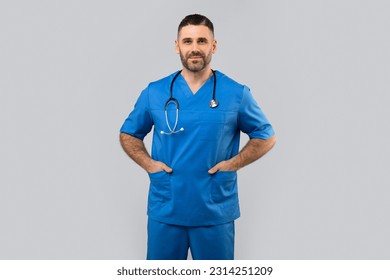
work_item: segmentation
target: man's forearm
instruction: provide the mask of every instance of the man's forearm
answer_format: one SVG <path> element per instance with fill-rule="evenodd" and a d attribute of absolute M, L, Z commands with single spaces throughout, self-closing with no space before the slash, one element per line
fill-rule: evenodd
<path fill-rule="evenodd" d="M 120 142 L 124 151 L 125 151 L 128 156 L 132 159 L 139 165 L 146 170 L 148 166 L 149 165 L 150 165 L 151 158 L 142 140 L 128 134 L 122 133 L 120 135 Z"/>
<path fill-rule="evenodd" d="M 260 139 L 250 139 L 247 143 L 237 155 L 229 160 L 223 161 L 217 164 L 208 171 L 211 175 L 220 170 L 223 171 L 235 171 L 255 161 L 260 158 L 268 152 L 274 145 L 276 141 L 276 137 L 272 135 L 272 137 L 266 140 Z"/>
<path fill-rule="evenodd" d="M 163 170 L 167 172 L 172 172 L 172 169 L 163 163 L 158 161 L 153 160 L 149 154 L 142 140 L 130 135 L 125 133 L 120 133 L 120 142 L 124 150 L 131 159 L 132 159 L 146 171 L 150 173 L 161 171 Z"/>
<path fill-rule="evenodd" d="M 231 160 L 233 165 L 237 170 L 257 160 L 267 153 L 274 145 L 276 141 L 276 137 L 274 136 L 266 140 L 260 139 L 250 139 L 240 152 L 233 158 Z"/>

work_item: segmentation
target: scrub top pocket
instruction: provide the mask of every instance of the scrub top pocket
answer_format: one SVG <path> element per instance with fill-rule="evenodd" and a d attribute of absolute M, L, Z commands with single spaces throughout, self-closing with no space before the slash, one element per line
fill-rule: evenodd
<path fill-rule="evenodd" d="M 171 185 L 170 174 L 164 171 L 158 171 L 160 172 L 150 173 L 148 174 L 150 179 L 150 185 L 149 198 L 151 201 L 158 202 L 164 202 L 170 200 L 171 196 Z"/>
<path fill-rule="evenodd" d="M 237 202 L 237 189 L 236 185 L 237 179 L 237 175 L 236 171 L 219 171 L 212 176 L 212 183 L 213 181 L 211 192 L 211 198 L 213 202 L 227 204 L 226 207 Z"/>
<path fill-rule="evenodd" d="M 225 121 L 225 114 L 222 112 L 215 111 L 213 112 L 208 112 L 206 113 L 200 112 L 199 117 L 199 140 L 206 141 L 219 141 L 224 129 Z"/>

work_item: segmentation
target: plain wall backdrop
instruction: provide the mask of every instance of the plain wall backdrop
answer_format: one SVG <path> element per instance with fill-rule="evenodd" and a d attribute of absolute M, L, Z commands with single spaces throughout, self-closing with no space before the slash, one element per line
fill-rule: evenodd
<path fill-rule="evenodd" d="M 173 50 L 177 27 L 184 15 L 195 13 L 205 14 L 214 22 L 218 48 L 211 65 L 249 87 L 275 128 L 278 140 L 274 149 L 259 161 L 239 171 L 239 188 L 242 216 L 236 223 L 236 259 L 390 259 L 390 202 L 389 148 L 390 58 L 390 2 L 383 0 L 336 0 L 184 1 L 180 0 L 160 1 L 75 1 L 4 1 L 0 3 L 0 259 L 144 259 L 146 247 L 146 207 L 148 180 L 147 174 L 124 154 L 118 142 L 119 129 L 140 93 L 148 84 L 181 68 L 180 60 Z M 150 145 L 150 136 L 145 142 Z"/>

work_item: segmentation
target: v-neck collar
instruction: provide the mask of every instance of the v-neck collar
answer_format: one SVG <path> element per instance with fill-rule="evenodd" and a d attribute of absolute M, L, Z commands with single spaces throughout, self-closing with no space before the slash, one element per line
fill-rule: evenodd
<path fill-rule="evenodd" d="M 181 83 L 183 83 L 183 88 L 185 88 L 185 91 L 186 95 L 193 96 L 199 95 L 202 90 L 207 87 L 207 83 L 208 84 L 213 81 L 211 80 L 214 78 L 212 74 L 202 85 L 195 93 L 193 92 L 192 91 L 187 82 L 183 76 L 184 75 L 180 74 Z"/>

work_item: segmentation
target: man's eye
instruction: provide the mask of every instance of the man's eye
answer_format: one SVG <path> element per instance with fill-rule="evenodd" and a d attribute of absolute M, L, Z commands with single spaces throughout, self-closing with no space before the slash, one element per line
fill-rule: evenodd
<path fill-rule="evenodd" d="M 207 41 L 205 39 L 201 39 L 197 41 L 199 42 L 197 43 L 201 44 L 205 44 Z"/>
<path fill-rule="evenodd" d="M 190 44 L 192 42 L 190 40 L 186 40 L 182 43 L 186 44 Z"/>

